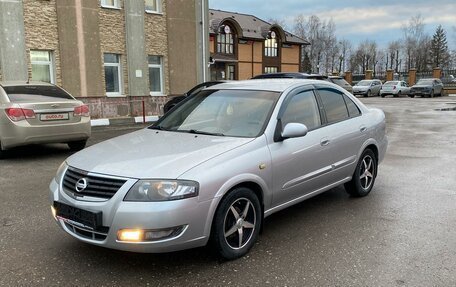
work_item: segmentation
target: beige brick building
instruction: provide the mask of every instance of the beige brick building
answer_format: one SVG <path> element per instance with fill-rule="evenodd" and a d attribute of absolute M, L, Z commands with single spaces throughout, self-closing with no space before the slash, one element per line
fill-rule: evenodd
<path fill-rule="evenodd" d="M 212 80 L 219 80 L 223 79 L 234 80 L 240 80 L 249 79 L 254 76 L 265 73 L 282 72 L 299 72 L 301 65 L 301 47 L 310 43 L 284 30 L 280 25 L 268 23 L 252 15 L 209 9 L 210 37 L 209 49 L 212 59 L 212 63 L 210 72 Z"/>
<path fill-rule="evenodd" d="M 146 115 L 159 115 L 162 111 L 162 107 L 170 95 L 183 93 L 199 82 L 205 80 L 208 54 L 205 50 L 207 46 L 207 0 L 174 1 L 170 0 L 39 0 L 24 0 L 20 1 L 0 1 L 0 32 L 0 49 L 0 80 L 23 80 L 27 79 L 48 81 L 63 87 L 74 96 L 89 104 L 93 118 L 107 118 L 129 116 L 139 116 L 142 112 L 142 101 L 145 101 Z"/>

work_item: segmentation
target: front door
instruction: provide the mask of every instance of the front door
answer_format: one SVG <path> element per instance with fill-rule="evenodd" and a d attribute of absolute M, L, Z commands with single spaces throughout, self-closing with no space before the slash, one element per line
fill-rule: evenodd
<path fill-rule="evenodd" d="M 291 94 L 291 97 L 284 102 L 284 110 L 280 112 L 279 119 L 283 129 L 287 123 L 301 123 L 306 125 L 309 131 L 306 135 L 302 137 L 286 139 L 282 141 L 274 142 L 269 145 L 273 164 L 273 206 L 278 206 L 286 203 L 294 199 L 305 195 L 326 185 L 324 175 L 331 171 L 331 156 L 327 151 L 328 147 L 325 141 L 325 132 L 321 125 L 322 121 L 313 88 L 303 88 Z"/>

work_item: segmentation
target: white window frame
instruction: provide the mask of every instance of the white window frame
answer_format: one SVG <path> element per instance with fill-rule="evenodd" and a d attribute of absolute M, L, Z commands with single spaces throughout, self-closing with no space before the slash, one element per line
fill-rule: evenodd
<path fill-rule="evenodd" d="M 55 84 L 55 73 L 54 64 L 53 51 L 45 50 L 40 50 L 32 49 L 34 50 L 30 50 L 30 60 L 31 58 L 31 53 L 34 51 L 47 52 L 49 55 L 49 61 L 32 61 L 31 59 L 31 65 L 44 65 L 49 66 L 50 78 L 50 82 L 51 84 Z"/>
<path fill-rule="evenodd" d="M 112 54 L 117 56 L 118 62 L 116 63 L 103 63 L 103 71 L 105 67 L 117 67 L 118 69 L 119 88 L 119 92 L 107 92 L 106 90 L 106 96 L 111 97 L 123 97 L 123 86 L 122 67 L 121 63 L 122 61 L 122 57 L 120 54 L 110 53 L 103 53 L 106 54 Z M 106 87 L 106 81 L 105 83 L 105 89 Z"/>
<path fill-rule="evenodd" d="M 152 0 L 156 2 L 157 9 L 156 11 L 154 10 L 148 10 L 146 6 L 145 11 L 145 12 L 151 14 L 161 14 L 159 15 L 163 14 L 162 9 L 162 0 Z"/>
<path fill-rule="evenodd" d="M 149 55 L 152 56 L 158 56 L 160 59 L 160 64 L 152 64 L 148 63 L 148 74 L 151 67 L 152 68 L 159 68 L 160 74 L 160 87 L 161 87 L 160 91 L 150 91 L 150 96 L 163 96 L 164 94 L 164 82 L 163 63 L 164 61 L 163 56 L 159 55 Z M 150 82 L 149 84 L 149 89 L 150 87 Z"/>
<path fill-rule="evenodd" d="M 110 5 L 105 2 L 107 0 L 100 0 L 100 3 L 101 7 L 105 8 L 114 9 L 121 9 L 120 2 L 120 0 L 114 0 L 114 6 Z"/>

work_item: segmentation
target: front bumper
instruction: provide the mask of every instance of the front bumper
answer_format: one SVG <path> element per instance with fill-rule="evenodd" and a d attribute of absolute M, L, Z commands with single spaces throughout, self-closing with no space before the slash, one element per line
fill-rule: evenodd
<path fill-rule="evenodd" d="M 432 90 L 411 90 L 410 94 L 412 95 L 419 96 L 430 96 L 432 92 Z"/>
<path fill-rule="evenodd" d="M 4 149 L 31 144 L 54 143 L 64 143 L 72 141 L 83 140 L 88 139 L 91 134 L 91 126 L 89 118 L 82 118 L 80 122 L 48 125 L 38 125 L 40 126 L 30 125 L 27 121 L 13 122 L 5 122 L 0 127 L 0 140 Z"/>
<path fill-rule="evenodd" d="M 353 94 L 356 95 L 365 95 L 367 94 L 367 90 L 353 90 Z"/>
<path fill-rule="evenodd" d="M 102 212 L 102 222 L 103 228 L 96 231 L 76 226 L 69 221 L 56 217 L 57 224 L 70 235 L 84 242 L 104 247 L 120 250 L 144 253 L 155 253 L 168 252 L 203 246 L 207 243 L 209 236 L 206 226 L 213 200 L 199 202 L 197 197 L 180 200 L 161 202 L 126 202 L 122 200 L 128 191 L 135 183 L 136 179 L 128 180 L 111 199 L 98 202 L 78 200 L 72 197 L 62 190 L 61 186 L 53 179 L 50 185 L 50 200 L 59 202 L 85 210 L 93 212 Z M 117 240 L 117 232 L 122 229 L 139 229 L 152 230 L 169 228 L 183 225 L 183 231 L 173 237 L 161 240 L 145 242 L 123 242 Z"/>

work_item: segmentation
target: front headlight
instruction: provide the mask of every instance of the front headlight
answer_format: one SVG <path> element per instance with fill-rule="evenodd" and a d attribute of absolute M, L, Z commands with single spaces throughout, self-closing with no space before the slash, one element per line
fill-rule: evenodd
<path fill-rule="evenodd" d="M 67 165 L 65 161 L 59 166 L 59 167 L 56 174 L 55 179 L 55 180 L 59 185 L 61 181 L 62 183 L 63 177 L 66 171 L 68 166 Z"/>
<path fill-rule="evenodd" d="M 129 191 L 125 197 L 123 201 L 139 201 L 143 202 L 164 201 L 183 199 L 185 198 L 194 197 L 198 195 L 199 186 L 197 182 L 184 180 L 139 180 Z"/>

